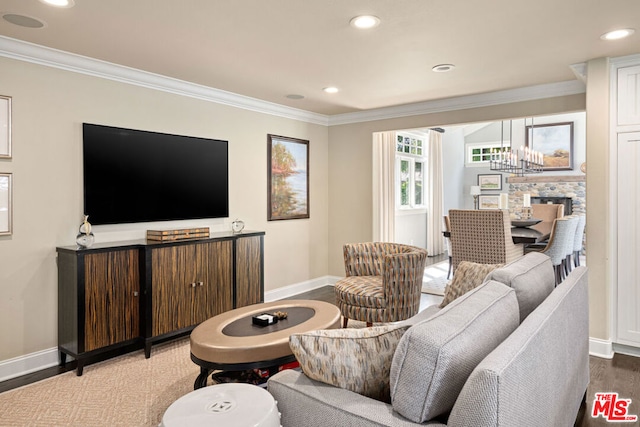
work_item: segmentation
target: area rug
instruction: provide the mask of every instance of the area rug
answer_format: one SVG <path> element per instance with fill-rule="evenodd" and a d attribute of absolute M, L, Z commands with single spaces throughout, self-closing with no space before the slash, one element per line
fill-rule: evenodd
<path fill-rule="evenodd" d="M 447 276 L 449 265 L 449 260 L 431 265 L 425 268 L 422 291 L 424 293 L 435 295 L 444 296 L 445 287 L 448 282 Z"/>
<path fill-rule="evenodd" d="M 190 360 L 189 338 L 185 338 L 153 347 L 151 359 L 145 359 L 143 351 L 138 351 L 103 362 L 85 366 L 83 375 L 78 377 L 74 371 L 63 374 L 0 394 L 0 426 L 156 426 L 158 426 L 165 411 L 175 400 L 193 390 L 193 385 L 200 368 Z"/>

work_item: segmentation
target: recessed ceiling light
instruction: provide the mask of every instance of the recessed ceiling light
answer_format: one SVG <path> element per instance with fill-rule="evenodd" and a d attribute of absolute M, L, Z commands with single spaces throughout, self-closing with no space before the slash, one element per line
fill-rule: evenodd
<path fill-rule="evenodd" d="M 380 20 L 378 17 L 371 15 L 361 15 L 363 16 L 358 16 L 351 19 L 350 24 L 352 26 L 359 29 L 367 29 L 375 27 L 380 24 Z"/>
<path fill-rule="evenodd" d="M 455 65 L 451 64 L 441 64 L 434 66 L 432 69 L 432 71 L 437 72 L 446 72 L 450 71 L 455 68 Z"/>
<path fill-rule="evenodd" d="M 69 8 L 74 6 L 74 0 L 40 0 L 42 3 L 53 6 L 63 8 Z"/>
<path fill-rule="evenodd" d="M 288 94 L 290 95 L 286 95 L 286 98 L 294 100 L 299 100 L 304 98 L 304 96 L 303 95 L 295 94 Z"/>
<path fill-rule="evenodd" d="M 340 90 L 336 87 L 326 87 L 322 89 L 324 92 L 334 94 L 332 93 L 336 93 Z"/>
<path fill-rule="evenodd" d="M 46 25 L 43 21 L 29 16 L 18 14 L 6 13 L 1 16 L 4 20 L 15 25 L 27 28 L 38 29 L 45 27 Z"/>
<path fill-rule="evenodd" d="M 627 37 L 633 34 L 636 31 L 633 29 L 618 29 L 620 30 L 616 30 L 608 32 L 599 37 L 603 40 L 615 40 Z"/>

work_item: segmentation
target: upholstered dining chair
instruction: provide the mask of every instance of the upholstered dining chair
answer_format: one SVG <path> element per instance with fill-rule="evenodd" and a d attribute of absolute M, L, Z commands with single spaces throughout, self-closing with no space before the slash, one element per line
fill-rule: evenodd
<path fill-rule="evenodd" d="M 469 261 L 484 264 L 504 264 L 515 260 L 523 255 L 523 245 L 513 243 L 511 232 L 511 224 L 508 211 L 504 210 L 449 210 L 449 216 L 451 231 L 452 261 L 454 277 L 456 268 L 461 261 Z"/>
<path fill-rule="evenodd" d="M 564 204 L 532 204 L 531 206 L 533 218 L 541 219 L 543 221 L 549 222 L 553 222 L 554 219 L 561 218 L 564 216 Z"/>
<path fill-rule="evenodd" d="M 579 223 L 579 217 L 575 215 L 571 215 L 563 217 L 569 221 L 569 236 L 565 240 L 565 245 L 564 249 L 565 255 L 565 259 L 563 264 L 565 277 L 572 271 L 572 257 L 574 250 L 574 243 L 576 236 L 577 227 Z"/>
<path fill-rule="evenodd" d="M 573 244 L 576 223 L 570 217 L 563 217 L 553 221 L 553 224 L 548 242 L 545 247 L 538 251 L 547 255 L 551 260 L 555 273 L 556 286 L 562 282 L 566 276 L 565 264 L 566 262 L 566 251 L 568 246 Z M 528 247 L 526 251 L 534 251 L 535 249 Z"/>
<path fill-rule="evenodd" d="M 580 256 L 582 251 L 583 241 L 583 237 L 586 225 L 586 215 L 578 215 L 579 220 L 576 228 L 576 232 L 574 240 L 573 255 L 573 265 L 576 267 L 580 266 Z"/>
<path fill-rule="evenodd" d="M 445 238 L 447 250 L 449 263 L 447 278 L 448 279 L 450 278 L 452 270 L 452 250 L 450 237 Z M 444 218 L 444 222 L 445 230 L 446 232 L 450 232 L 451 230 L 449 217 L 445 215 Z"/>
<path fill-rule="evenodd" d="M 349 319 L 364 321 L 369 327 L 374 322 L 393 322 L 407 319 L 418 313 L 427 254 L 425 249 L 407 245 L 384 242 L 361 243 L 345 244 L 343 248 L 345 265 L 346 277 L 338 281 L 334 287 L 337 305 L 344 317 L 343 327 L 347 327 Z"/>

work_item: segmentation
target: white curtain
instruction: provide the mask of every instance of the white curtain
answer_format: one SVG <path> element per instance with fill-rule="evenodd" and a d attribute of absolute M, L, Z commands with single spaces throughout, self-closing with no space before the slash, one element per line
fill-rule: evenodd
<path fill-rule="evenodd" d="M 395 132 L 381 132 L 373 134 L 373 163 L 372 167 L 373 183 L 373 241 L 393 242 L 395 237 L 395 166 L 396 136 Z"/>
<path fill-rule="evenodd" d="M 440 254 L 445 251 L 445 241 L 442 233 L 444 228 L 443 211 L 443 172 L 442 149 L 442 135 L 440 132 L 429 130 L 428 157 L 428 177 L 427 184 L 428 188 L 427 213 L 427 251 L 430 256 Z"/>

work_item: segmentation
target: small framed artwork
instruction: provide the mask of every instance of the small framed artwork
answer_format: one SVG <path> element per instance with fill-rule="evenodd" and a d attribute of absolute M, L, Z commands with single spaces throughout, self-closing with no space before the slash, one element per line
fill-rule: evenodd
<path fill-rule="evenodd" d="M 526 126 L 526 146 L 531 149 L 542 153 L 543 157 L 543 170 L 573 170 L 573 122 L 562 122 L 564 123 L 542 124 L 538 125 Z"/>
<path fill-rule="evenodd" d="M 482 210 L 499 209 L 500 205 L 500 194 L 494 194 L 490 195 L 479 195 L 479 203 L 478 208 Z"/>
<path fill-rule="evenodd" d="M 0 173 L 0 236 L 12 234 L 12 173 Z"/>
<path fill-rule="evenodd" d="M 309 218 L 309 141 L 293 138 L 268 134 L 268 174 L 267 181 L 268 187 L 267 191 L 268 199 L 268 221 Z"/>
<path fill-rule="evenodd" d="M 479 174 L 477 178 L 478 180 L 478 184 L 481 190 L 491 190 L 495 191 L 498 190 L 502 190 L 502 174 Z"/>
<path fill-rule="evenodd" d="M 0 159 L 10 159 L 12 155 L 11 152 L 11 97 L 0 95 Z"/>

